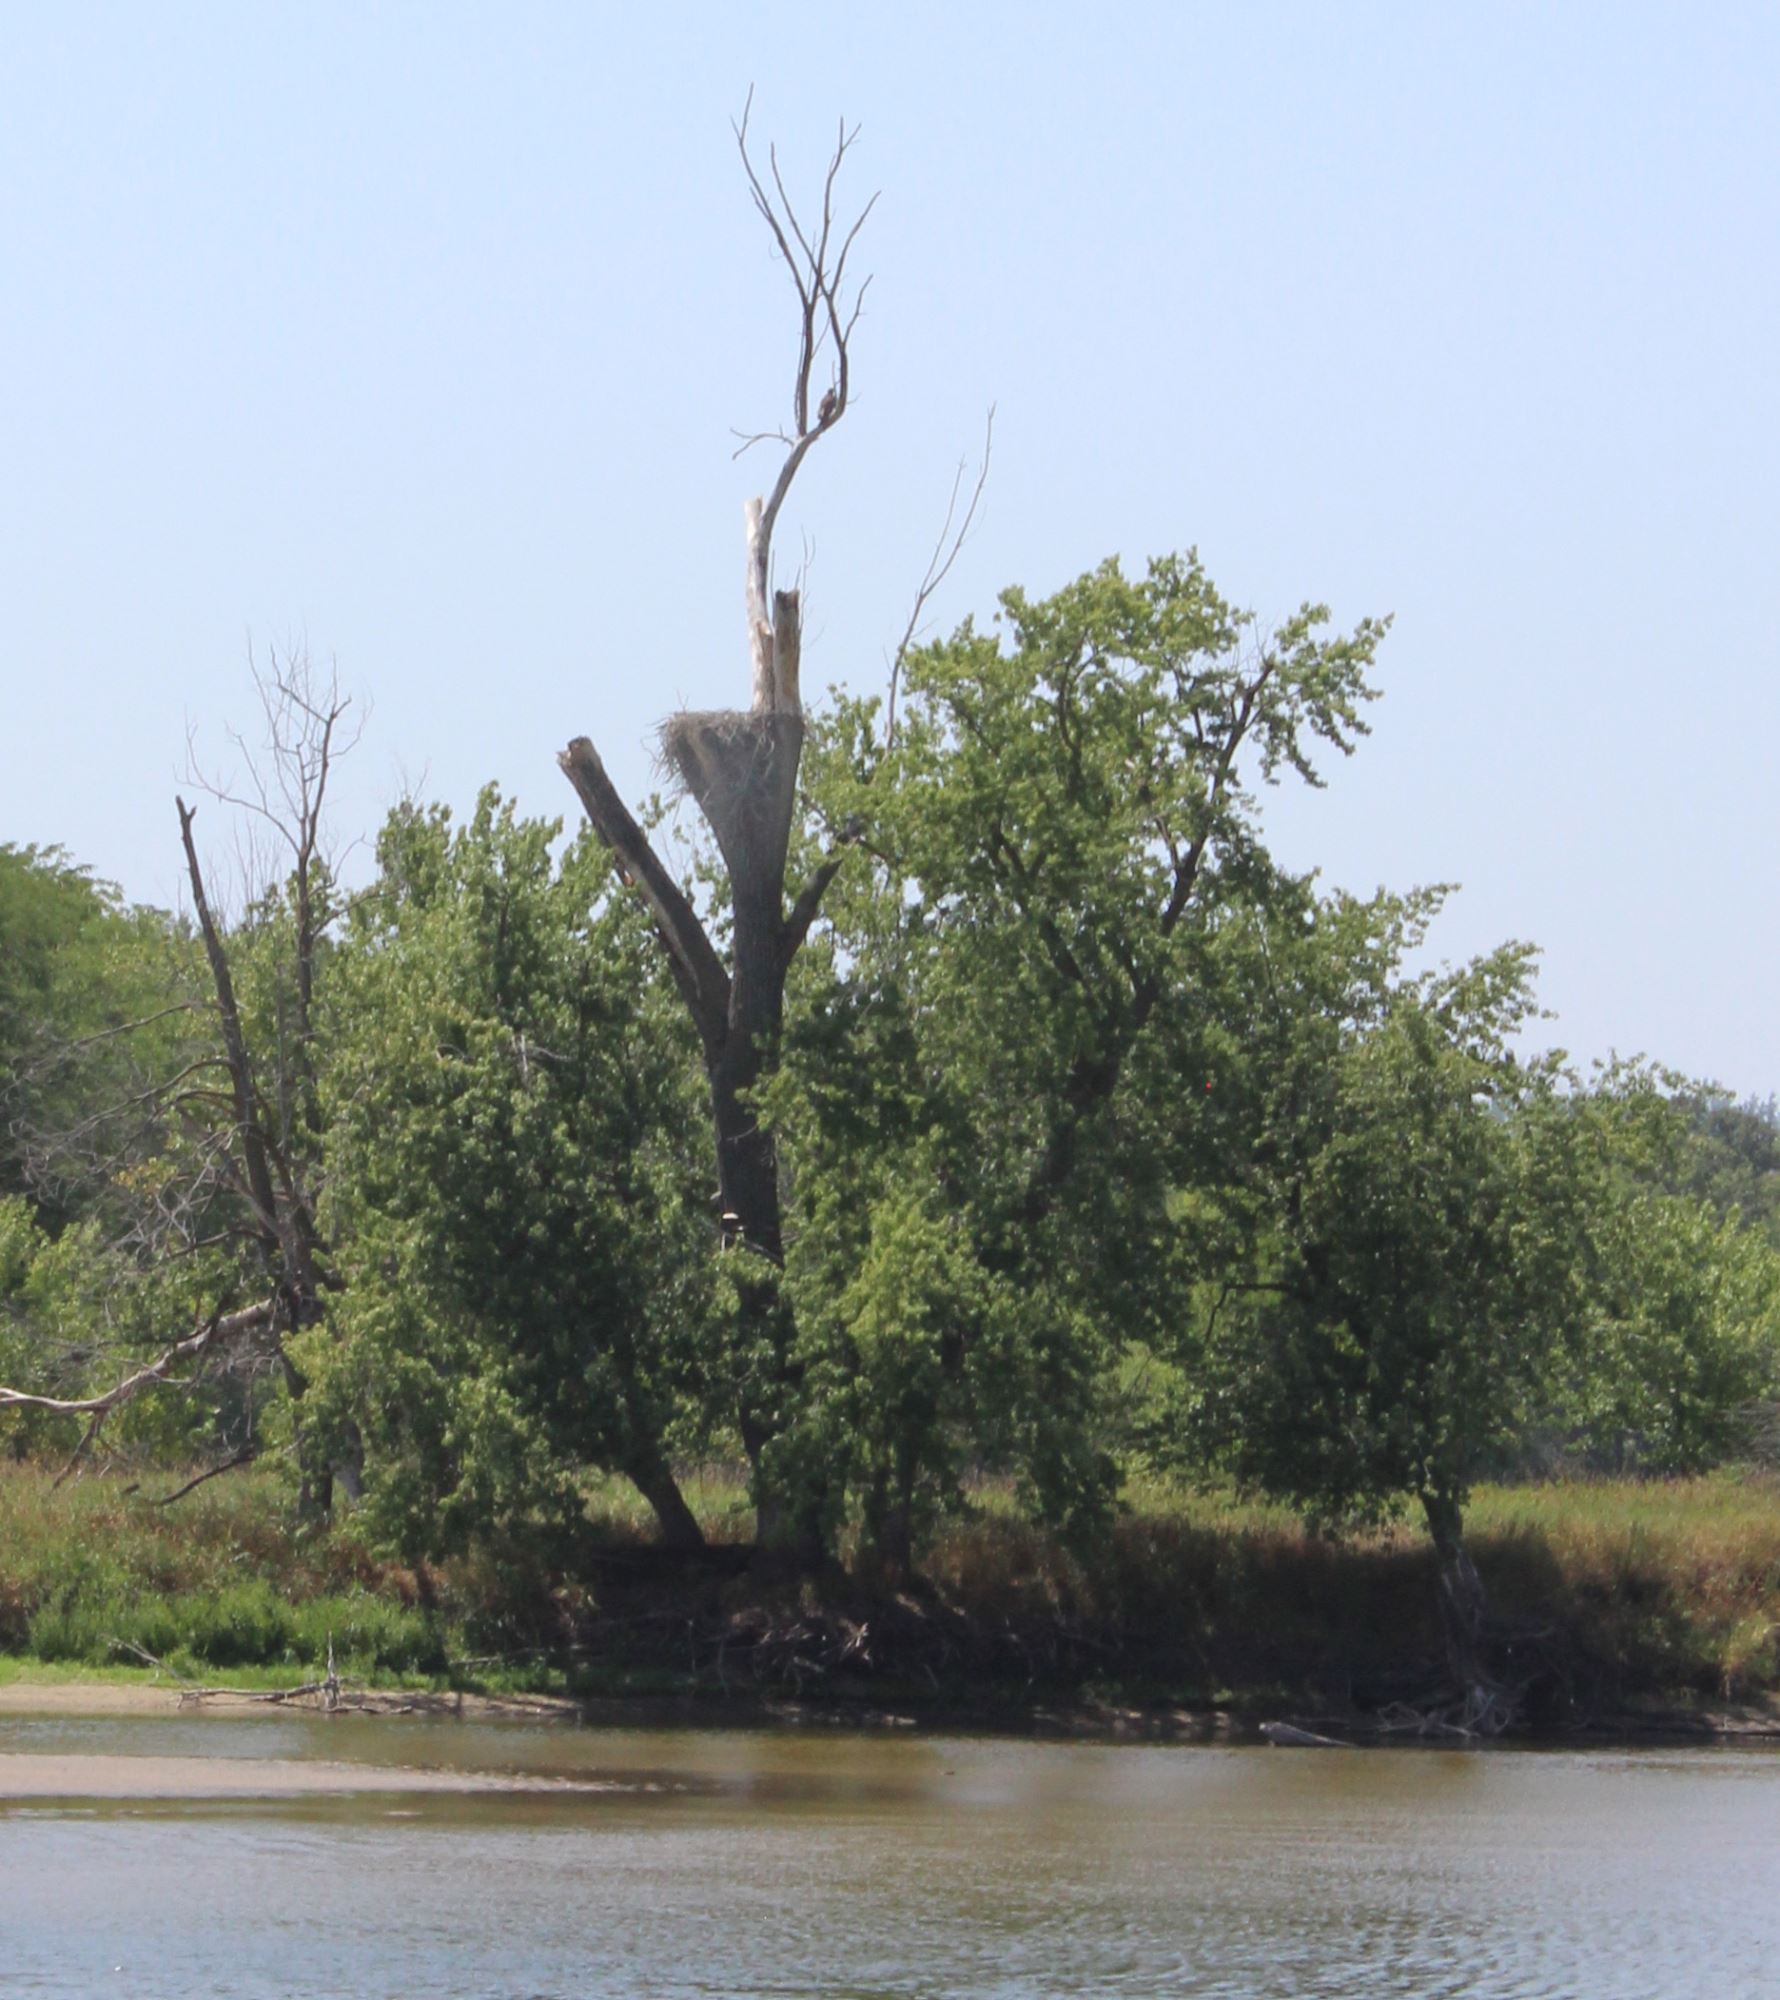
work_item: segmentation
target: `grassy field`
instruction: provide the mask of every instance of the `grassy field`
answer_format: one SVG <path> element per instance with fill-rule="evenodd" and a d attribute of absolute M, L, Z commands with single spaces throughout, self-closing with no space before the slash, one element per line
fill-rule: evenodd
<path fill-rule="evenodd" d="M 991 1495 L 928 1549 L 919 1590 L 876 1594 L 844 1583 L 765 1598 L 745 1575 L 666 1573 L 649 1562 L 644 1520 L 621 1488 L 592 1496 L 588 1562 L 566 1577 L 513 1547 L 418 1571 L 375 1559 L 348 1532 L 300 1532 L 277 1477 L 248 1470 L 210 1483 L 169 1508 L 120 1477 L 89 1477 L 56 1490 L 43 1469 L 0 1464 L 0 1677 L 132 1672 L 147 1653 L 186 1676 L 251 1685 L 301 1679 L 323 1663 L 331 1639 L 341 1671 L 371 1683 L 633 1691 L 855 1688 L 881 1698 L 1085 1699 L 1262 1709 L 1367 1706 L 1412 1693 L 1438 1655 L 1432 1564 L 1424 1539 L 1407 1525 L 1339 1543 L 1315 1538 L 1280 1511 L 1157 1487 L 1134 1489 L 1107 1545 L 1085 1559 L 1017 1519 Z M 1469 1514 L 1473 1549 L 1507 1639 L 1508 1656 L 1555 1721 L 1644 1700 L 1699 1706 L 1780 1694 L 1780 1486 L 1726 1476 L 1678 1483 L 1573 1483 L 1481 1490 Z M 691 1482 L 693 1499 L 715 1540 L 741 1541 L 748 1522 L 738 1481 L 719 1472 Z"/>

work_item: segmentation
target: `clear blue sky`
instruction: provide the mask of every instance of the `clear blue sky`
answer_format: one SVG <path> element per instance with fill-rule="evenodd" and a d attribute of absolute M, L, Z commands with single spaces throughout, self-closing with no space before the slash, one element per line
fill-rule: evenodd
<path fill-rule="evenodd" d="M 376 708 L 341 790 L 339 829 L 367 831 L 406 784 L 464 806 L 490 777 L 538 812 L 574 806 L 552 754 L 573 733 L 593 734 L 626 790 L 648 789 L 651 727 L 675 706 L 744 702 L 740 507 L 758 475 L 729 461 L 729 428 L 780 420 L 789 370 L 787 296 L 745 199 L 728 126 L 749 87 L 798 184 L 818 172 L 839 115 L 861 122 L 855 188 L 884 190 L 862 254 L 876 279 L 855 352 L 859 404 L 798 485 L 780 546 L 814 545 L 806 682 L 879 683 L 959 457 L 999 406 L 988 513 L 937 609 L 947 625 L 1014 580 L 1043 591 L 1099 559 L 1197 543 L 1227 593 L 1267 614 L 1322 597 L 1344 618 L 1394 611 L 1374 736 L 1321 796 L 1270 802 L 1277 846 L 1347 887 L 1462 882 L 1440 943 L 1454 957 L 1514 935 L 1541 943 L 1554 1037 L 1581 1055 L 1641 1050 L 1748 1091 L 1780 1090 L 1776 576 L 1780 521 L 1780 11 L 1764 6 L 1083 6 L 713 7 L 59 5 L 8 9 L 0 73 L 0 840 L 59 842 L 143 900 L 178 899 L 173 792 L 190 720 L 208 749 L 249 712 L 246 646 L 304 640 Z"/>

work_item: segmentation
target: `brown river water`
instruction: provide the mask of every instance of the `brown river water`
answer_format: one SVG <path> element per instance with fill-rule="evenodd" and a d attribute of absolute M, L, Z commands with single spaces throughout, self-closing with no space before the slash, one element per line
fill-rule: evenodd
<path fill-rule="evenodd" d="M 0 1716 L 0 1994 L 242 2000 L 655 1996 L 1006 1996 L 1051 1995 L 1583 1996 L 1631 2000 L 1780 1995 L 1780 1754 L 1755 1750 L 1492 1753 L 1063 1745 L 964 1737 L 584 1729 L 524 1724 L 277 1715 Z"/>

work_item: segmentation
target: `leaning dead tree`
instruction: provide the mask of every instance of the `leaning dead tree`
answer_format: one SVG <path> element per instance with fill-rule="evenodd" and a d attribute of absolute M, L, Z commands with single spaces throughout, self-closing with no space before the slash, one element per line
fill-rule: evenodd
<path fill-rule="evenodd" d="M 142 1090 L 135 1102 L 146 1148 L 157 1149 L 177 1170 L 149 1177 L 155 1191 L 121 1247 L 146 1263 L 209 1256 L 221 1296 L 190 1331 L 171 1338 L 156 1357 L 122 1370 L 110 1387 L 81 1396 L 54 1396 L 0 1386 L 0 1406 L 86 1419 L 69 1471 L 89 1454 L 109 1419 L 140 1396 L 228 1366 L 274 1366 L 298 1405 L 306 1384 L 285 1346 L 286 1336 L 322 1319 L 326 1294 L 337 1285 L 318 1222 L 320 1128 L 313 1046 L 314 977 L 321 942 L 335 911 L 323 837 L 324 810 L 334 762 L 357 740 L 349 725 L 350 701 L 299 652 L 254 669 L 265 731 L 258 749 L 235 737 L 243 775 L 233 786 L 203 776 L 190 758 L 190 777 L 199 790 L 246 815 L 251 873 L 261 885 L 255 917 L 232 931 L 218 915 L 193 834 L 197 808 L 175 799 L 193 916 L 209 980 L 203 1043 L 174 1073 Z M 304 1508 L 324 1513 L 336 1475 L 356 1484 L 356 1456 L 312 1451 L 299 1412 L 294 1423 Z M 240 951 L 257 928 L 256 944 L 275 955 L 269 978 L 262 962 L 257 985 L 273 997 L 251 1012 L 240 998 Z M 50 1134 L 41 1143 L 50 1152 L 79 1138 Z M 251 1447 L 233 1451 L 226 1466 L 250 1459 Z"/>
<path fill-rule="evenodd" d="M 852 341 L 868 281 L 853 282 L 848 263 L 875 196 L 847 221 L 836 210 L 838 182 L 856 134 L 842 125 L 814 212 L 801 216 L 787 193 L 776 152 L 769 150 L 763 172 L 751 150 L 745 112 L 736 135 L 747 186 L 797 295 L 798 343 L 788 427 L 745 437 L 741 448 L 775 444 L 783 454 L 769 492 L 746 505 L 745 603 L 752 682 L 748 709 L 677 713 L 663 728 L 664 751 L 714 835 L 730 881 L 731 921 L 728 959 L 614 787 L 591 741 L 577 737 L 558 759 L 597 831 L 646 905 L 698 1035 L 708 1078 L 725 1240 L 752 1262 L 740 1266 L 738 1352 L 774 1357 L 768 1368 L 754 1370 L 737 1414 L 743 1443 L 758 1474 L 791 1362 L 776 1273 L 784 1255 L 779 1180 L 772 1135 L 758 1120 L 750 1097 L 779 1038 L 787 973 L 846 854 L 844 834 L 789 898 L 786 873 L 805 729 L 799 689 L 803 613 L 798 589 L 775 586 L 772 539 L 786 498 L 808 454 L 844 419 L 852 397 Z M 812 1526 L 757 1479 L 762 1543 L 810 1543 Z"/>

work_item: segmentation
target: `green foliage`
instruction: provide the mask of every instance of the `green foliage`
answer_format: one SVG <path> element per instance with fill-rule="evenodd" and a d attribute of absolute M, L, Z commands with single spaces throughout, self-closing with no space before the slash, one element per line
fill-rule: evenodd
<path fill-rule="evenodd" d="M 0 846 L 0 1091 L 13 1092 L 30 1070 L 37 1044 L 50 1024 L 65 1019 L 70 1027 L 83 1026 L 108 921 L 119 913 L 118 894 L 72 863 L 60 850 Z M 9 1162 L 9 1184 L 15 1186 L 16 1162 Z"/>
<path fill-rule="evenodd" d="M 1186 1334 L 1185 1448 L 1326 1523 L 1376 1519 L 1407 1498 L 1456 1507 L 1492 1452 L 1529 1420 L 1578 1348 L 1583 1315 L 1571 1122 L 1564 1115 L 1552 1066 L 1520 1061 L 1510 1039 L 1531 1011 L 1530 955 L 1514 947 L 1455 971 L 1413 980 L 1400 973 L 1400 954 L 1419 943 L 1427 911 L 1381 905 L 1333 905 L 1327 927 L 1272 942 L 1290 977 L 1307 956 L 1323 1007 L 1274 1012 L 1255 1053 L 1269 1071 L 1245 1158 L 1235 1164 L 1246 1253 L 1198 1288 L 1199 1323 Z M 1355 979 L 1351 948 L 1370 939 L 1375 960 Z"/>
<path fill-rule="evenodd" d="M 31 1654 L 45 1662 L 74 1662 L 94 1667 L 118 1664 L 135 1647 L 184 1671 L 245 1666 L 281 1666 L 319 1671 L 326 1664 L 330 1642 L 340 1672 L 433 1675 L 446 1669 L 439 1621 L 362 1592 L 291 1603 L 273 1578 L 252 1578 L 213 1592 L 100 1595 L 71 1582 L 31 1618 L 26 1643 Z"/>
<path fill-rule="evenodd" d="M 1090 1528 L 1105 1518 L 1117 1477 L 1108 1449 L 1106 1390 L 1122 1346 L 1169 1321 L 1188 1272 L 1171 1200 L 1199 1175 L 1200 1132 L 1180 1116 L 1181 1077 L 1203 1075 L 1209 1047 L 1235 1030 L 1218 1012 L 1220 931 L 1230 911 L 1297 895 L 1260 848 L 1254 785 L 1290 772 L 1315 783 L 1317 755 L 1352 748 L 1382 625 L 1328 638 L 1314 606 L 1268 636 L 1231 609 L 1192 556 L 1160 559 L 1136 582 L 1110 562 L 1044 601 L 1006 592 L 998 634 L 965 628 L 910 658 L 895 745 L 877 749 L 873 706 L 843 704 L 809 749 L 806 782 L 819 823 L 858 828 L 868 862 L 841 876 L 827 907 L 831 935 L 800 964 L 781 1074 L 760 1096 L 793 1169 L 795 1217 L 788 1265 L 817 1424 L 876 1508 L 884 1491 L 942 1506 L 966 1462 L 1014 1472 L 1046 1519 Z"/>
<path fill-rule="evenodd" d="M 1603 1265 L 1599 1314 L 1576 1415 L 1583 1443 L 1616 1469 L 1637 1468 L 1664 1475 L 1700 1472 L 1722 1463 L 1747 1442 L 1751 1406 L 1780 1392 L 1780 1257 L 1764 1234 L 1715 1217 L 1704 1202 L 1637 1191 L 1614 1202 L 1596 1234 Z"/>
<path fill-rule="evenodd" d="M 209 1483 L 169 1508 L 150 1498 L 161 1480 L 90 1477 L 55 1489 L 49 1469 L 0 1463 L 0 1650 L 97 1668 L 130 1663 L 120 1645 L 134 1644 L 191 1674 L 247 1666 L 277 1669 L 285 1682 L 324 1665 L 331 1634 L 341 1669 L 362 1674 L 433 1674 L 442 1671 L 448 1616 L 413 1604 L 413 1578 L 371 1567 L 345 1534 L 326 1538 L 292 1532 L 286 1487 L 269 1471 L 255 1467 Z M 181 1481 L 163 1473 L 168 1489 Z"/>
<path fill-rule="evenodd" d="M 1683 1092 L 1676 1107 L 1688 1120 L 1691 1141 L 1686 1168 L 1686 1191 L 1709 1203 L 1721 1217 L 1735 1213 L 1745 1224 L 1760 1228 L 1780 1248 L 1780 1105 L 1773 1096 L 1735 1101 L 1726 1094 L 1694 1088 Z"/>
<path fill-rule="evenodd" d="M 117 1213 L 130 1207 L 117 1182 L 144 1153 L 143 1132 L 155 1126 L 159 1110 L 143 1093 L 179 1068 L 187 1038 L 191 964 L 189 944 L 160 912 L 126 908 L 114 887 L 95 881 L 59 851 L 0 846 L 0 1192 L 28 1193 L 52 1227 L 81 1215 Z"/>
<path fill-rule="evenodd" d="M 1668 1476 L 1718 1465 L 1748 1445 L 1754 1408 L 1780 1395 L 1780 1248 L 1762 1213 L 1768 1144 L 1760 1114 L 1714 1101 L 1683 1081 L 1644 1065 L 1617 1064 L 1606 1069 L 1572 1107 L 1587 1147 L 1592 1258 L 1591 1335 L 1562 1415 L 1588 1462 L 1612 1470 L 1642 1469 Z M 1752 1196 L 1757 1212 L 1747 1216 L 1732 1193 Z"/>
<path fill-rule="evenodd" d="M 0 851 L 0 1382 L 86 1393 L 224 1306 L 277 1295 L 286 1332 L 183 1401 L 145 1396 L 110 1422 L 106 1442 L 172 1460 L 248 1433 L 317 1467 L 364 1464 L 363 1536 L 418 1563 L 456 1554 L 540 1576 L 575 1549 L 609 1480 L 629 1480 L 667 1527 L 691 1528 L 672 1466 L 749 1441 L 760 1498 L 819 1500 L 831 1548 L 847 1537 L 893 1571 L 960 1534 L 985 1489 L 1076 1551 L 1108 1546 L 1119 1485 L 1141 1461 L 1278 1499 L 1321 1526 L 1379 1523 L 1410 1499 L 1455 1514 L 1476 1479 L 1541 1449 L 1668 1475 L 1719 1465 L 1744 1446 L 1750 1408 L 1780 1397 L 1780 1170 L 1773 1111 L 1630 1065 L 1583 1085 L 1523 1047 L 1534 1021 L 1531 951 L 1511 945 L 1454 970 L 1420 972 L 1443 890 L 1352 899 L 1276 867 L 1263 839 L 1263 789 L 1355 747 L 1383 624 L 1333 634 L 1316 606 L 1268 633 L 1231 607 L 1189 553 L 1130 577 L 1110 562 L 1042 600 L 1009 590 L 992 630 L 969 625 L 908 657 L 892 739 L 875 704 L 843 700 L 808 725 L 798 863 L 839 858 L 818 926 L 790 963 L 782 1037 L 741 1109 L 772 1129 L 784 1269 L 719 1233 L 701 1056 L 650 922 L 589 831 L 568 845 L 488 791 L 464 826 L 442 809 L 401 808 L 382 831 L 376 881 L 348 905 L 320 865 L 262 894 L 224 933 L 251 1071 L 247 1095 L 278 1181 L 270 1224 L 247 1185 L 239 1110 L 195 940 L 48 852 Z M 217 1665 L 301 1651 L 314 1637 L 262 1594 L 230 1588 L 180 1610 L 192 1656 Z M 96 1601 L 145 1634 L 152 1609 L 83 1585 L 33 1611 L 40 1646 L 93 1658 Z M 8 1450 L 67 1451 L 79 1433 L 66 1417 L 10 1416 Z M 367 1659 L 420 1658 L 408 1626 L 363 1640 Z M 704 913 L 722 933 L 724 884 L 704 856 Z"/>
<path fill-rule="evenodd" d="M 215 1203 L 190 1197 L 194 1164 L 202 1153 L 180 1125 L 181 1090 L 202 1088 L 211 1028 L 196 998 L 192 941 L 159 912 L 126 908 L 117 893 L 53 851 L 0 849 L 0 1322 L 0 1382 L 70 1399 L 109 1388 L 129 1369 L 193 1327 L 217 1297 L 230 1297 L 232 1257 L 218 1241 Z M 239 1409 L 250 1369 L 233 1382 L 207 1381 L 212 1396 L 140 1400 L 109 1421 L 107 1443 L 139 1454 L 164 1451 L 188 1457 L 217 1418 L 217 1398 Z M 71 1449 L 80 1432 L 75 1419 L 26 1410 L 9 1416 L 0 1448 L 16 1452 Z"/>
<path fill-rule="evenodd" d="M 0 1383 L 32 1393 L 71 1399 L 110 1387 L 132 1359 L 165 1346 L 169 1329 L 191 1323 L 193 1273 L 185 1267 L 142 1263 L 106 1240 L 97 1220 L 80 1221 L 52 1235 L 21 1196 L 0 1197 Z M 112 1421 L 108 1436 L 111 1446 L 145 1455 L 190 1456 L 217 1416 L 211 1402 L 145 1399 L 126 1405 Z M 28 1409 L 9 1414 L 0 1449 L 15 1457 L 72 1450 L 81 1431 L 78 1418 Z"/>
<path fill-rule="evenodd" d="M 554 823 L 521 820 L 490 791 L 461 830 L 441 811 L 398 810 L 382 835 L 378 883 L 358 901 L 332 973 L 322 1094 L 329 1125 L 329 1218 L 347 1285 L 325 1327 L 297 1344 L 297 1361 L 316 1383 L 316 1421 L 357 1422 L 370 1446 L 368 1504 L 387 1533 L 416 1555 L 462 1546 L 475 1531 L 520 1518 L 564 1519 L 579 1509 L 578 1482 L 590 1467 L 646 1476 L 674 1439 L 695 1440 L 722 1386 L 710 1339 L 716 1280 L 707 1180 L 698 1162 L 697 1069 L 677 1008 L 631 900 L 608 895 L 609 863 L 587 833 L 553 864 Z"/>

